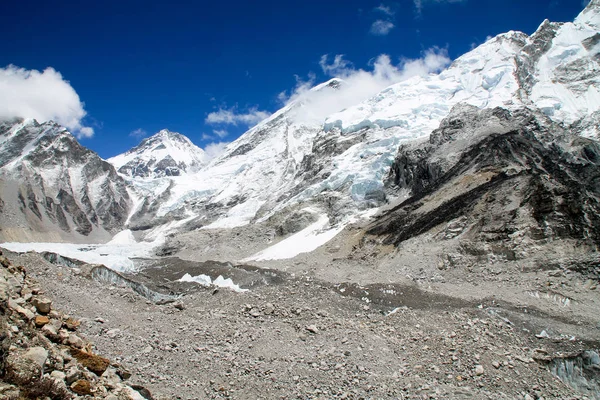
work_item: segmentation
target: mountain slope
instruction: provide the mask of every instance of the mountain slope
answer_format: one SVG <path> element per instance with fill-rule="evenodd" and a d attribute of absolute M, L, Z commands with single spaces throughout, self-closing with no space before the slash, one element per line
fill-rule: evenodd
<path fill-rule="evenodd" d="M 443 259 L 449 254 L 468 263 L 496 260 L 515 261 L 534 264 L 536 268 L 544 263 L 577 265 L 584 269 L 597 263 L 600 244 L 600 143 L 574 134 L 538 111 L 523 108 L 511 112 L 502 108 L 480 110 L 472 106 L 456 106 L 425 143 L 401 145 L 391 170 L 388 183 L 390 191 L 409 191 L 414 194 L 405 201 L 379 216 L 368 228 L 369 234 L 381 237 L 383 243 L 401 246 L 408 240 L 423 243 L 421 251 L 435 254 L 430 245 L 424 244 L 430 238 L 441 244 L 443 251 L 435 255 Z M 458 157 L 447 157 L 451 153 Z"/>
<path fill-rule="evenodd" d="M 81 146 L 66 129 L 51 121 L 40 124 L 34 120 L 14 120 L 0 123 L 0 196 L 3 202 L 1 240 L 66 240 L 73 241 L 105 240 L 121 230 L 128 216 L 131 203 L 125 183 L 110 164 L 101 159 L 97 154 Z"/>

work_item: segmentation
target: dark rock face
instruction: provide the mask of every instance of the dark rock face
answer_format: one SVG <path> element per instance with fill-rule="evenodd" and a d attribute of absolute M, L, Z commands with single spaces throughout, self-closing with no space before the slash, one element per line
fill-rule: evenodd
<path fill-rule="evenodd" d="M 15 121 L 15 124 L 3 123 L 0 132 L 6 138 L 0 149 L 0 172 L 4 180 L 16 182 L 18 200 L 21 212 L 43 224 L 50 224 L 65 232 L 76 232 L 82 235 L 88 235 L 96 228 L 102 228 L 110 233 L 116 233 L 122 229 L 129 213 L 130 199 L 124 181 L 116 172 L 113 166 L 103 160 L 95 153 L 80 145 L 74 137 L 63 128 L 52 122 L 40 124 L 33 120 L 25 124 L 21 121 Z"/>
<path fill-rule="evenodd" d="M 387 185 L 391 194 L 401 189 L 410 190 L 412 196 L 382 216 L 370 226 L 368 233 L 382 236 L 385 243 L 398 245 L 408 239 L 429 232 L 445 223 L 460 220 L 463 227 L 459 234 L 473 242 L 494 244 L 512 251 L 518 247 L 515 237 L 526 237 L 534 241 L 573 240 L 597 249 L 600 245 L 600 147 L 597 142 L 576 136 L 563 127 L 554 124 L 544 116 L 526 109 L 510 112 L 501 108 L 480 110 L 471 107 L 457 106 L 432 134 L 429 143 L 415 146 L 401 146 L 391 170 Z M 450 154 L 459 154 L 453 159 L 447 159 Z"/>

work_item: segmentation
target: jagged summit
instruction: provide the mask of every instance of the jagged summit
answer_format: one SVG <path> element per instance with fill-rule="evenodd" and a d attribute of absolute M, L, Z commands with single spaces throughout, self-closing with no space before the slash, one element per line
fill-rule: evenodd
<path fill-rule="evenodd" d="M 195 171 L 207 163 L 208 158 L 204 151 L 195 145 L 185 136 L 179 133 L 163 129 L 151 137 L 143 139 L 139 145 L 123 154 L 113 157 L 108 160 L 121 173 L 130 177 L 154 178 L 168 176 L 176 176 Z"/>
<path fill-rule="evenodd" d="M 130 199 L 124 182 L 109 163 L 103 160 L 94 152 L 82 146 L 68 130 L 53 121 L 40 123 L 33 119 L 18 119 L 0 123 L 0 222 L 2 238 L 15 240 L 34 239 L 38 237 L 59 241 L 64 237 L 74 241 L 84 236 L 100 240 L 108 238 L 121 229 L 129 215 Z"/>

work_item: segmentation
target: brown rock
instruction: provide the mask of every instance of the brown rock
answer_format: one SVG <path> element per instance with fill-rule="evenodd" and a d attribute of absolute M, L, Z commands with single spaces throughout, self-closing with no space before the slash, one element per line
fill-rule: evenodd
<path fill-rule="evenodd" d="M 85 367 L 99 376 L 103 374 L 108 367 L 110 363 L 108 359 L 102 357 L 94 354 L 85 352 L 81 350 L 75 348 L 71 348 L 70 351 L 71 355 L 75 358 Z"/>
<path fill-rule="evenodd" d="M 76 381 L 71 385 L 71 390 L 75 393 L 81 395 L 88 395 L 92 393 L 91 390 L 91 386 L 90 382 L 86 380 L 81 379 Z"/>
<path fill-rule="evenodd" d="M 45 297 L 37 297 L 33 298 L 32 303 L 36 308 L 39 313 L 44 314 L 48 314 L 51 310 L 52 301 L 49 299 Z"/>
<path fill-rule="evenodd" d="M 81 322 L 77 320 L 72 318 L 68 318 L 68 319 L 64 321 L 64 324 L 67 328 L 68 329 L 73 331 L 77 329 L 79 327 L 80 323 Z"/>
<path fill-rule="evenodd" d="M 0 264 L 6 268 L 8 268 L 11 264 L 11 263 L 6 257 L 2 256 L 0 256 Z"/>
<path fill-rule="evenodd" d="M 49 323 L 49 318 L 45 316 L 41 316 L 39 315 L 35 317 L 35 323 L 36 327 L 40 328 Z"/>

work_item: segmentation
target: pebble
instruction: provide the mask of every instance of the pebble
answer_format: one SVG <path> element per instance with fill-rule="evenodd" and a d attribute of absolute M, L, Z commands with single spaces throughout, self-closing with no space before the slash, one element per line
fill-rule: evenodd
<path fill-rule="evenodd" d="M 307 325 L 305 329 L 311 333 L 316 334 L 320 331 L 319 330 L 316 325 Z"/>

